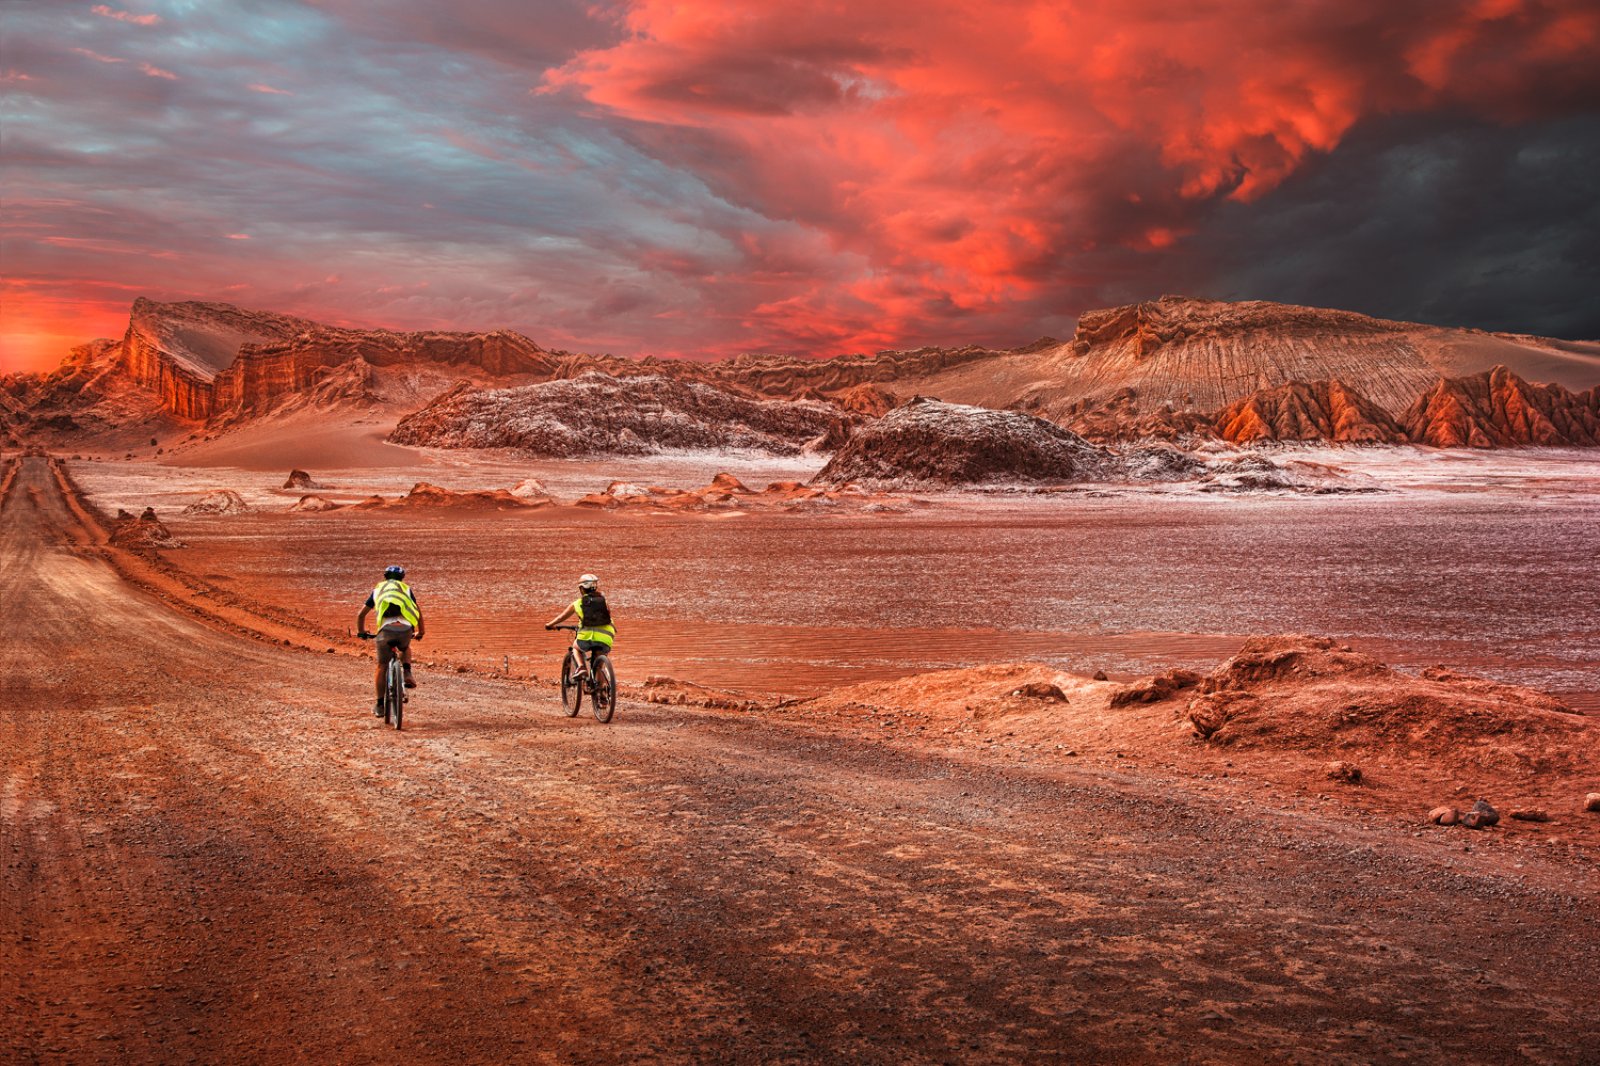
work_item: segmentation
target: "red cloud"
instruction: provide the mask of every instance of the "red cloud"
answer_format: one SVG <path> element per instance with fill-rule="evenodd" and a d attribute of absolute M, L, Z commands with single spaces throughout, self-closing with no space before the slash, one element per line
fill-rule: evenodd
<path fill-rule="evenodd" d="M 161 24 L 160 16 L 154 14 L 138 15 L 122 10 L 113 9 L 106 5 L 96 5 L 91 9 L 94 14 L 119 21 L 142 26 L 151 26 Z"/>
<path fill-rule="evenodd" d="M 983 4 L 945 0 L 885 0 L 856 6 L 809 0 L 780 5 L 761 0 L 624 0 L 621 43 L 584 52 L 546 76 L 545 92 L 573 91 L 625 121 L 630 136 L 658 158 L 692 170 L 728 201 L 824 236 L 834 274 L 817 283 L 790 285 L 756 307 L 745 324 L 775 339 L 864 343 L 903 337 L 931 316 L 973 314 L 1048 292 L 1076 274 L 1086 256 L 1117 248 L 1149 253 L 1173 245 L 1219 200 L 1251 201 L 1274 189 L 1315 153 L 1331 152 L 1362 119 L 1387 114 L 1453 109 L 1507 122 L 1591 105 L 1600 92 L 1600 11 L 1591 0 L 1489 0 L 1443 6 L 1427 0 L 1221 0 L 1198 6 L 1151 0 L 1000 0 Z"/>

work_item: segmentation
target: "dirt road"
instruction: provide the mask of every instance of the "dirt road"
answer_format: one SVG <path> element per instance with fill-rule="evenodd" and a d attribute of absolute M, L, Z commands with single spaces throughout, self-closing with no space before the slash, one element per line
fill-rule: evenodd
<path fill-rule="evenodd" d="M 350 658 L 293 651 L 205 625 L 124 583 L 103 560 L 43 459 L 22 459 L 0 505 L 1 883 L 0 1060 L 11 1062 L 577 1062 L 1593 1063 L 1600 1061 L 1594 864 L 1483 848 L 1276 809 L 1242 787 L 1224 801 L 1169 781 L 938 753 L 745 715 L 625 703 L 611 726 L 559 717 L 549 691 L 467 675 L 424 676 L 404 734 L 384 729 L 369 713 L 370 666 Z"/>

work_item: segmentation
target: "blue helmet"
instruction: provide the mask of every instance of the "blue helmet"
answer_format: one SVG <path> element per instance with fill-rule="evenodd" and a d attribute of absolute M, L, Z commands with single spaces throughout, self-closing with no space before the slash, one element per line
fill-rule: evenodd
<path fill-rule="evenodd" d="M 404 580 L 406 573 L 404 567 L 397 565 L 390 565 L 384 572 L 384 578 L 387 580 Z"/>

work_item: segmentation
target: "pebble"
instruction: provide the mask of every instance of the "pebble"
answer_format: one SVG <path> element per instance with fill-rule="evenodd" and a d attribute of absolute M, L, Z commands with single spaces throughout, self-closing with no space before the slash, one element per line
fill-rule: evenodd
<path fill-rule="evenodd" d="M 1461 816 L 1457 809 L 1449 806 L 1439 806 L 1429 812 L 1427 819 L 1430 823 L 1447 826 L 1456 824 Z"/>
<path fill-rule="evenodd" d="M 1543 823 L 1552 821 L 1551 816 L 1544 810 L 1540 808 L 1520 808 L 1509 811 L 1510 818 L 1521 821 Z"/>
<path fill-rule="evenodd" d="M 1590 793 L 1585 797 L 1584 810 L 1591 812 L 1600 812 L 1600 793 Z"/>

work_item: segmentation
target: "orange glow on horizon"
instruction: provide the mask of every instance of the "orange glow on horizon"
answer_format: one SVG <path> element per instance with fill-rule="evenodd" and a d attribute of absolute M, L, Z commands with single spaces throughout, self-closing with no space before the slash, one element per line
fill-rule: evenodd
<path fill-rule="evenodd" d="M 8 292 L 0 309 L 0 374 L 49 372 L 59 366 L 75 347 L 100 338 L 122 336 L 127 327 L 129 303 L 89 300 L 78 303 Z"/>

